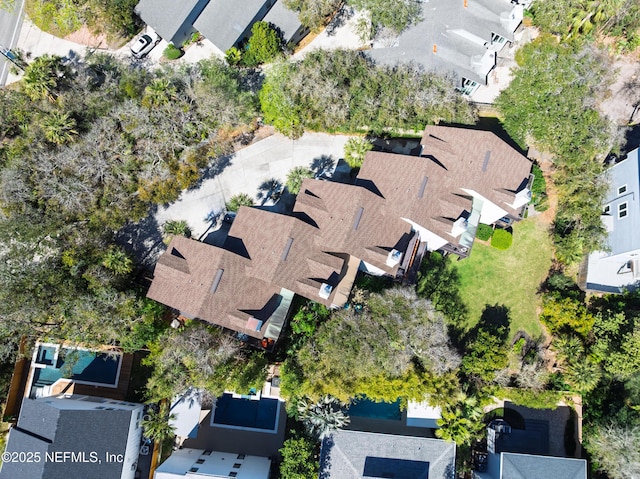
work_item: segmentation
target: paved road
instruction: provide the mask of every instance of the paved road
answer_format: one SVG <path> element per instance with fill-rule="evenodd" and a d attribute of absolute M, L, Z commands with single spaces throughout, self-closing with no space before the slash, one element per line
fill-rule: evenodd
<path fill-rule="evenodd" d="M 16 0 L 14 9 L 11 13 L 0 8 L 0 44 L 5 47 L 10 49 L 15 47 L 18 39 L 20 28 L 22 24 L 23 10 L 24 0 Z M 9 68 L 11 64 L 5 57 L 0 55 L 0 86 L 4 86 L 7 78 Z"/>

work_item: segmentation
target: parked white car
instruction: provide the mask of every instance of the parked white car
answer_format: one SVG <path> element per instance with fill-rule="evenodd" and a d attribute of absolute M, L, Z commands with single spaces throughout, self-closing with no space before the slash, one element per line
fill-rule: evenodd
<path fill-rule="evenodd" d="M 135 58 L 142 58 L 148 54 L 161 40 L 160 36 L 154 32 L 146 33 L 139 36 L 135 42 L 130 47 L 132 54 Z"/>

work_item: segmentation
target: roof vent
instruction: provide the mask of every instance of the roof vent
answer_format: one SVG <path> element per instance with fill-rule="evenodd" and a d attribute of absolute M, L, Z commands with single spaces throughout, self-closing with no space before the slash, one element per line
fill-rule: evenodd
<path fill-rule="evenodd" d="M 326 283 L 322 283 L 322 284 L 319 291 L 319 296 L 324 299 L 328 299 L 332 291 L 333 287 L 330 285 Z"/>
<path fill-rule="evenodd" d="M 358 229 L 364 211 L 364 207 L 360 207 L 357 212 L 354 220 L 353 229 L 356 230 Z"/>
<path fill-rule="evenodd" d="M 286 260 L 290 252 L 294 238 L 289 238 L 286 244 L 281 257 L 281 260 L 284 261 Z"/>
<path fill-rule="evenodd" d="M 426 187 L 428 181 L 428 177 L 426 176 L 424 176 L 418 193 L 418 198 L 423 198 Z"/>
<path fill-rule="evenodd" d="M 218 269 L 218 270 L 212 284 L 210 292 L 213 294 L 214 293 L 215 293 L 218 287 L 222 277 L 224 270 L 225 269 Z"/>
<path fill-rule="evenodd" d="M 484 161 L 482 167 L 482 171 L 483 173 L 486 172 L 490 158 L 491 154 L 491 151 L 487 151 L 485 154 Z"/>

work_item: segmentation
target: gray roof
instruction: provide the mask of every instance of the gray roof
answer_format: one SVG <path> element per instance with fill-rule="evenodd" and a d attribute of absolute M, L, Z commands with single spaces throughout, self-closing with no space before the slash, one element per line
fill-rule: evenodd
<path fill-rule="evenodd" d="M 276 26 L 282 33 L 285 42 L 289 42 L 303 24 L 300 21 L 297 13 L 290 10 L 285 6 L 282 0 L 278 0 L 275 4 L 269 11 L 263 20 Z"/>
<path fill-rule="evenodd" d="M 232 0 L 211 0 L 194 23 L 194 27 L 224 53 L 239 41 L 251 26 L 265 15 L 267 9 L 265 0 L 243 0 L 241 5 Z"/>
<path fill-rule="evenodd" d="M 538 479 L 542 478 L 565 479 L 587 479 L 587 464 L 586 460 L 531 455 L 510 453 L 502 453 L 502 460 L 501 479 Z"/>
<path fill-rule="evenodd" d="M 627 159 L 616 164 L 608 170 L 609 188 L 605 205 L 609 206 L 609 214 L 613 220 L 613 230 L 609 232 L 608 239 L 611 255 L 622 254 L 640 248 L 640 237 L 638 233 L 640 229 L 640 181 L 639 154 L 640 148 L 629 153 Z M 619 205 L 627 203 L 627 215 L 622 218 L 618 218 Z M 618 189 L 626 185 L 626 191 L 618 195 Z"/>
<path fill-rule="evenodd" d="M 40 462 L 4 462 L 0 471 L 0 479 L 112 479 L 121 476 L 123 463 L 105 461 L 106 453 L 125 455 L 132 411 L 120 410 L 80 410 L 60 409 L 50 405 L 50 401 L 56 401 L 56 398 L 44 398 L 36 400 L 25 398 L 23 403 L 17 426 L 11 429 L 6 448 L 6 452 L 40 452 Z M 66 452 L 84 453 L 88 462 L 92 452 L 97 453 L 101 463 L 83 462 L 61 462 L 45 461 L 45 453 Z"/>
<path fill-rule="evenodd" d="M 150 26 L 164 39 L 179 45 L 186 40 L 193 31 L 193 23 L 198 17 L 209 1 L 210 0 L 183 0 L 179 1 L 169 0 L 140 0 L 134 10 L 146 24 Z"/>
<path fill-rule="evenodd" d="M 365 477 L 381 477 L 403 479 L 452 479 L 455 475 L 455 443 L 434 439 L 344 430 L 335 432 L 323 441 L 320 462 L 320 478 L 325 479 L 353 479 Z"/>
<path fill-rule="evenodd" d="M 373 48 L 366 53 L 377 62 L 391 65 L 401 62 L 411 62 L 421 65 L 427 69 L 443 73 L 452 72 L 459 76 L 484 84 L 489 70 L 475 64 L 488 49 L 481 43 L 491 42 L 491 34 L 495 33 L 513 42 L 513 32 L 506 29 L 499 19 L 515 7 L 507 0 L 470 0 L 465 8 L 463 1 L 439 0 L 431 0 L 423 3 L 422 21 L 409 28 L 399 36 L 395 45 L 381 48 Z M 475 41 L 469 38 L 469 34 L 475 37 Z M 433 52 L 433 45 L 436 45 L 436 53 Z"/>

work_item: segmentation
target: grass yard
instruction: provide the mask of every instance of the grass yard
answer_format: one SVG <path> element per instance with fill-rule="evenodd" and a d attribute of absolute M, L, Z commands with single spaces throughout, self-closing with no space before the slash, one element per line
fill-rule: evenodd
<path fill-rule="evenodd" d="M 522 220 L 513 227 L 513 244 L 509 249 L 502 251 L 478 242 L 474 244 L 471 254 L 467 259 L 454 263 L 460 277 L 460 294 L 469 311 L 469 328 L 480 318 L 485 305 L 501 304 L 509 307 L 511 314 L 511 335 L 515 334 L 520 329 L 535 337 L 542 333 L 542 327 L 538 320 L 538 308 L 541 303 L 536 291 L 545 279 L 551 266 L 552 256 L 552 241 L 547 232 L 548 224 L 539 217 Z"/>

